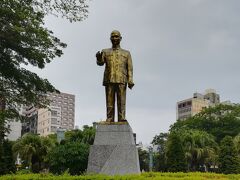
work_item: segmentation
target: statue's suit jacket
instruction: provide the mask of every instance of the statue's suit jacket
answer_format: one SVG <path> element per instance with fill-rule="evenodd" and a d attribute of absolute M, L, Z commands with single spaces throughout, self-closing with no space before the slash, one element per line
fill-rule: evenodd
<path fill-rule="evenodd" d="M 112 49 L 114 48 L 110 48 L 108 49 L 103 49 L 101 59 L 97 60 L 97 64 L 101 66 L 105 64 L 105 69 L 103 81 L 103 85 L 105 86 L 110 83 L 133 84 L 133 69 L 131 56 L 129 51 L 120 48 Z"/>

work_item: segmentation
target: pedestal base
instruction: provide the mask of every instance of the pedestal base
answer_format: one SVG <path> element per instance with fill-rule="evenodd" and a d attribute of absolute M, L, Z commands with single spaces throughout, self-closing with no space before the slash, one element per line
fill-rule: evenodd
<path fill-rule="evenodd" d="M 94 143 L 90 148 L 90 152 L 89 156 L 87 173 L 96 173 L 112 175 L 120 174 L 135 174 L 140 173 L 140 169 L 139 162 L 138 152 L 135 144 L 132 130 L 128 123 L 123 124 L 98 124 L 97 126 L 95 138 Z"/>

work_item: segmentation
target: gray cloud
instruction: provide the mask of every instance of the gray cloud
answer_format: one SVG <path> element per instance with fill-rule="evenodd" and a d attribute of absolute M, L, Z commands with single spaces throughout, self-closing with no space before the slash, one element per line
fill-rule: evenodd
<path fill-rule="evenodd" d="M 89 2 L 90 12 L 88 19 L 82 22 L 72 24 L 60 19 L 48 17 L 46 21 L 47 26 L 54 31 L 57 36 L 68 45 L 62 57 L 53 61 L 43 70 L 34 70 L 42 76 L 47 78 L 58 88 L 64 92 L 76 94 L 76 124 L 81 126 L 105 118 L 105 100 L 104 89 L 102 85 L 103 67 L 98 67 L 95 62 L 95 52 L 110 46 L 109 35 L 114 28 L 120 30 L 123 36 L 122 47 L 131 51 L 134 67 L 134 79 L 136 85 L 132 91 L 128 90 L 127 109 L 127 117 L 133 129 L 137 134 L 138 140 L 148 144 L 155 134 L 168 130 L 170 124 L 175 123 L 175 106 L 177 101 L 191 97 L 195 91 L 202 92 L 208 88 L 215 88 L 223 100 L 231 100 L 239 103 L 239 96 L 240 83 L 238 79 L 240 75 L 239 67 L 240 27 L 240 13 L 238 9 L 240 5 L 240 1 L 236 0 L 181 0 L 153 0 L 149 1 L 143 0 L 103 0 L 99 1 L 93 0 Z"/>

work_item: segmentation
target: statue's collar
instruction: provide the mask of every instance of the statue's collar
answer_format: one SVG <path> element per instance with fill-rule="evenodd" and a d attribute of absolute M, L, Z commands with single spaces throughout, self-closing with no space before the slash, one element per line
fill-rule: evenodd
<path fill-rule="evenodd" d="M 119 50 L 121 48 L 119 47 L 115 47 L 113 48 L 112 46 L 112 50 Z"/>

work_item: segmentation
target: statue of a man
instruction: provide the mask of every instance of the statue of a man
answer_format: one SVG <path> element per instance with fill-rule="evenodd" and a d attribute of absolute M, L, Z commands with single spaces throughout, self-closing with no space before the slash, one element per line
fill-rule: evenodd
<path fill-rule="evenodd" d="M 125 116 L 126 112 L 126 88 L 127 84 L 130 89 L 134 86 L 133 79 L 133 69 L 131 56 L 129 51 L 125 50 L 120 47 L 120 42 L 122 39 L 120 32 L 116 30 L 111 32 L 110 39 L 112 43 L 112 48 L 107 49 L 103 49 L 102 52 L 98 51 L 96 55 L 97 60 L 97 64 L 101 66 L 105 64 L 105 69 L 103 81 L 103 85 L 105 86 L 106 99 L 107 115 L 107 122 L 114 122 L 115 108 L 115 97 L 117 98 L 118 120 L 118 122 L 125 122 L 126 120 Z"/>

